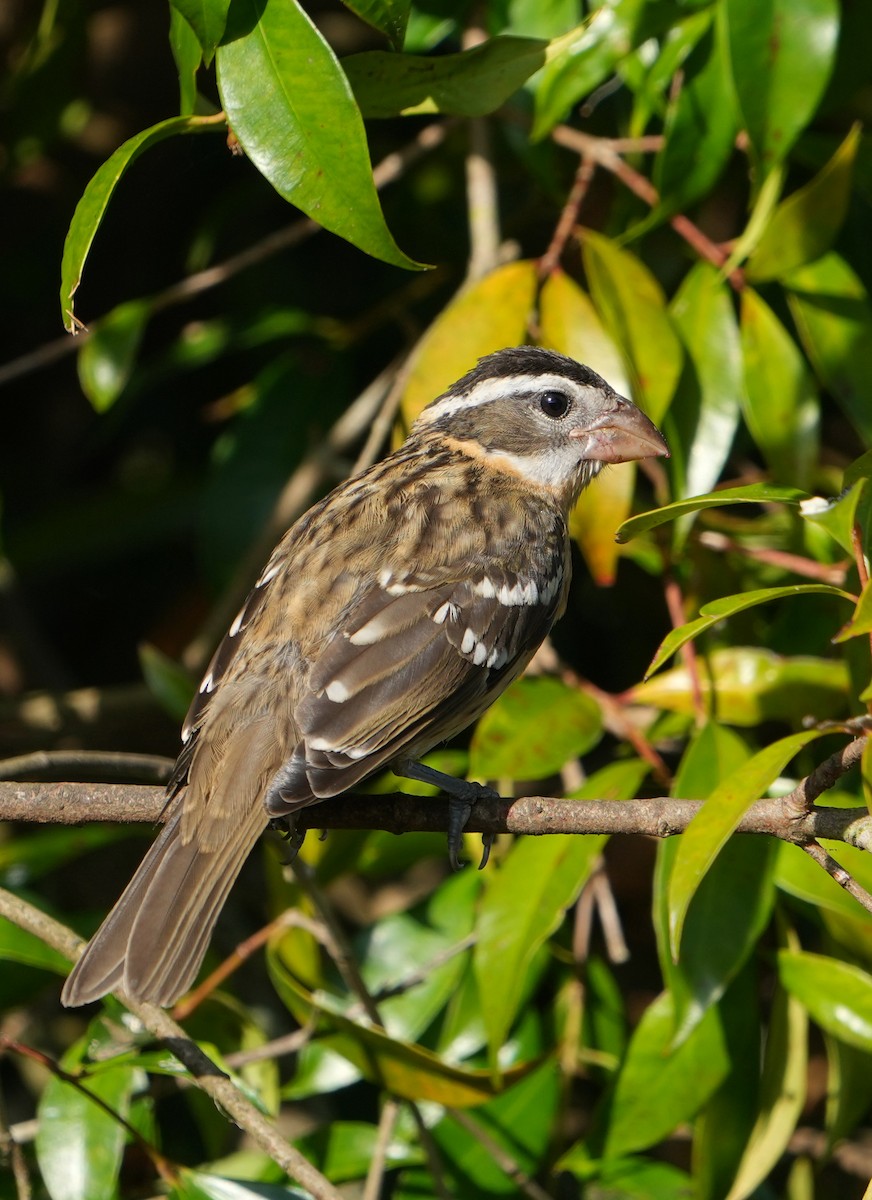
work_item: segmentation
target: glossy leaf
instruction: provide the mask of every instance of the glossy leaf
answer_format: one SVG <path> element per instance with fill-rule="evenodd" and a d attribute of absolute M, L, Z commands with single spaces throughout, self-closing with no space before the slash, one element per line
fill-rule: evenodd
<path fill-rule="evenodd" d="M 746 811 L 757 799 L 761 798 L 783 769 L 802 748 L 823 735 L 821 730 L 807 730 L 774 742 L 756 754 L 719 784 L 711 793 L 680 839 L 670 880 L 668 895 L 670 948 L 673 959 L 677 962 L 687 912 L 703 878 Z"/>
<path fill-rule="evenodd" d="M 839 0 L 725 0 L 718 8 L 725 25 L 733 82 L 744 124 L 765 172 L 786 157 L 816 109 L 832 71 L 839 31 Z"/>
<path fill-rule="evenodd" d="M 618 541 L 625 542 L 644 532 L 675 519 L 699 510 L 733 504 L 758 504 L 781 503 L 797 505 L 808 498 L 808 494 L 798 489 L 790 487 L 778 487 L 768 484 L 755 484 L 741 487 L 721 489 L 704 495 L 687 498 L 639 515 L 628 520 L 618 531 Z"/>
<path fill-rule="evenodd" d="M 753 289 L 747 288 L 742 292 L 741 313 L 741 337 L 745 371 L 744 410 L 746 424 L 775 476 L 804 485 L 808 479 L 818 448 L 819 403 L 813 378 L 795 342 L 770 308 Z"/>
<path fill-rule="evenodd" d="M 680 211 L 707 194 L 717 180 L 732 154 L 737 128 L 737 118 L 729 84 L 729 68 L 721 41 L 716 38 L 714 27 L 709 27 L 683 65 L 681 86 L 668 105 L 664 125 L 664 145 L 654 161 L 653 181 L 661 199 L 654 215 L 660 217 Z"/>
<path fill-rule="evenodd" d="M 824 871 L 798 846 L 779 841 L 775 869 L 775 881 L 778 888 L 786 893 L 815 907 L 837 913 L 852 919 L 866 920 L 866 910 L 837 883 L 828 873 Z M 862 816 L 865 810 L 859 809 L 858 816 Z M 867 853 L 858 850 L 858 856 Z"/>
<path fill-rule="evenodd" d="M 583 362 L 605 378 L 619 394 L 629 395 L 630 384 L 625 365 L 613 341 L 605 331 L 590 299 L 574 280 L 558 269 L 546 279 L 539 296 L 539 338 L 540 344 Z M 619 552 L 615 537 L 617 529 L 630 512 L 636 474 L 635 463 L 627 463 L 600 475 L 595 486 L 585 489 L 570 516 L 570 534 L 577 543 L 594 578 L 601 587 L 614 583 Z"/>
<path fill-rule="evenodd" d="M 475 728 L 470 746 L 469 777 L 482 781 L 507 779 L 518 780 L 542 779 L 557 773 L 570 760 L 581 756 L 597 744 L 603 733 L 602 714 L 598 704 L 587 694 L 567 686 L 557 679 L 544 676 L 517 680 L 483 715 Z"/>
<path fill-rule="evenodd" d="M 646 673 L 646 678 L 650 677 L 681 647 L 730 616 L 765 603 L 806 594 L 830 594 L 852 602 L 856 599 L 849 593 L 832 585 L 824 584 L 798 584 L 772 588 L 760 589 L 719 598 L 702 606 L 700 610 L 700 617 L 674 629 L 667 634 L 657 651 Z"/>
<path fill-rule="evenodd" d="M 372 256 L 399 267 L 419 267 L 398 248 L 386 226 L 374 184 L 363 122 L 344 74 L 330 47 L 295 0 L 261 6 L 254 0 L 241 0 L 233 7 L 238 20 L 248 17 L 249 28 L 219 47 L 216 55 L 217 83 L 228 122 L 249 159 L 281 195 L 323 226 Z"/>
<path fill-rule="evenodd" d="M 856 157 L 860 141 L 860 125 L 855 124 L 832 158 L 811 181 L 788 197 L 778 206 L 747 266 L 747 277 L 755 282 L 781 278 L 791 271 L 817 259 L 831 247 L 844 221 L 848 209 Z"/>
<path fill-rule="evenodd" d="M 857 636 L 872 633 L 872 580 L 864 586 L 852 617 L 832 639 L 836 643 L 843 642 Z"/>
<path fill-rule="evenodd" d="M 384 51 L 369 51 L 343 58 L 342 64 L 363 117 L 384 118 L 438 113 L 466 117 L 483 116 L 495 111 L 545 63 L 548 43 L 539 38 L 495 37 L 464 52 L 430 57 L 392 54 Z"/>
<path fill-rule="evenodd" d="M 591 230 L 584 230 L 581 235 L 584 264 L 593 299 L 608 331 L 626 357 L 633 385 L 633 398 L 656 424 L 662 421 L 671 401 L 683 364 L 683 349 L 669 318 L 662 290 L 654 277 L 639 259 L 610 239 Z"/>
<path fill-rule="evenodd" d="M 51 971 L 64 977 L 69 971 L 69 960 L 34 934 L 14 924 L 6 917 L 0 915 L 0 962 L 14 962 Z"/>
<path fill-rule="evenodd" d="M 554 834 L 546 838 L 523 838 L 516 841 L 499 870 L 492 872 L 480 904 L 473 961 L 481 999 L 492 1065 L 496 1068 L 497 1057 L 514 1020 L 523 991 L 525 974 L 537 950 L 559 925 L 567 908 L 575 902 L 601 851 L 605 838 Z"/>
<path fill-rule="evenodd" d="M 572 106 L 591 92 L 613 72 L 616 65 L 637 45 L 660 28 L 657 18 L 662 15 L 641 0 L 606 0 L 591 15 L 588 21 L 564 40 L 559 53 L 555 55 L 544 70 L 536 92 L 536 107 L 532 138 L 538 140 L 550 131 L 557 122 L 564 119 Z"/>
<path fill-rule="evenodd" d="M 730 1066 L 716 1009 L 710 1009 L 685 1041 L 677 1047 L 672 1045 L 675 1023 L 675 1012 L 670 992 L 663 992 L 646 1010 L 634 1033 L 616 1080 L 603 1154 L 606 1159 L 618 1158 L 657 1143 L 695 1115 L 727 1075 Z"/>
<path fill-rule="evenodd" d="M 668 899 L 669 882 L 681 839 L 665 840 L 658 849 L 658 864 L 655 882 L 655 909 L 661 969 L 674 998 L 676 1013 L 676 1042 L 684 1039 L 711 1005 L 718 1001 L 748 959 L 770 916 L 774 894 L 772 870 L 774 843 L 764 838 L 733 838 L 725 846 L 702 881 L 687 915 L 678 963 L 673 963 L 668 946 Z M 746 744 L 732 731 L 709 721 L 696 735 L 682 758 L 671 794 L 686 799 L 703 799 L 748 759 Z"/>
<path fill-rule="evenodd" d="M 118 306 L 91 328 L 90 336 L 82 343 L 77 362 L 79 379 L 82 389 L 97 412 L 104 412 L 112 406 L 126 387 L 135 366 L 139 349 L 151 309 L 149 301 L 135 300 Z"/>
<path fill-rule="evenodd" d="M 698 402 L 694 407 L 692 427 L 681 441 L 688 447 L 682 489 L 685 495 L 705 495 L 714 486 L 729 455 L 740 417 L 743 382 L 740 338 L 732 298 L 719 270 L 701 261 L 688 272 L 670 306 L 670 314 L 693 366 L 698 384 Z M 683 426 L 692 422 L 683 420 L 680 406 L 676 406 L 672 417 Z M 682 528 L 688 528 L 693 515 L 688 512 L 681 522 Z"/>
<path fill-rule="evenodd" d="M 872 1054 L 831 1035 L 825 1035 L 827 1058 L 827 1102 L 825 1120 L 829 1153 L 837 1143 L 850 1136 L 865 1117 L 872 1103 Z"/>
<path fill-rule="evenodd" d="M 410 0 L 344 0 L 345 5 L 370 26 L 386 36 L 395 50 L 402 48 L 409 16 Z"/>
<path fill-rule="evenodd" d="M 289 1185 L 250 1182 L 192 1168 L 179 1168 L 176 1182 L 169 1193 L 169 1200 L 308 1200 L 310 1193 Z"/>
<path fill-rule="evenodd" d="M 854 552 L 853 531 L 856 525 L 866 525 L 872 503 L 872 489 L 865 478 L 861 478 L 835 499 L 829 500 L 819 497 L 810 498 L 800 506 L 800 513 L 804 520 L 825 530 L 845 553 L 853 557 Z"/>
<path fill-rule="evenodd" d="M 74 318 L 73 297 L 79 286 L 87 257 L 110 200 L 121 179 L 132 164 L 145 150 L 162 141 L 179 134 L 216 131 L 223 127 L 223 118 L 181 116 L 168 119 L 137 134 L 123 143 L 98 170 L 90 181 L 76 208 L 65 240 L 61 272 L 60 304 L 65 327 L 72 332 L 77 328 Z"/>
<path fill-rule="evenodd" d="M 183 116 L 192 115 L 195 110 L 197 99 L 196 75 L 203 61 L 202 48 L 194 31 L 188 22 L 175 7 L 171 7 L 170 20 L 170 44 L 179 80 L 179 113 Z"/>
<path fill-rule="evenodd" d="M 210 63 L 226 29 L 231 0 L 171 0 L 172 8 L 184 18 L 195 34 L 201 47 L 206 65 Z"/>
<path fill-rule="evenodd" d="M 789 305 L 804 348 L 819 378 L 836 399 L 864 442 L 872 442 L 872 406 L 868 403 L 872 387 L 872 306 L 863 283 L 851 267 L 836 252 L 830 252 L 812 263 L 800 268 L 784 280 Z"/>
<path fill-rule="evenodd" d="M 783 986 L 803 1005 L 818 1024 L 835 1037 L 866 1051 L 872 1051 L 872 975 L 856 966 L 824 955 L 784 950 L 779 952 L 778 961 L 779 977 Z"/>
<path fill-rule="evenodd" d="M 35 1147 L 41 1174 L 52 1200 L 91 1200 L 95 1197 L 116 1195 L 118 1176 L 127 1135 L 121 1124 L 79 1089 L 54 1076 L 49 1078 L 40 1097 Z M 83 1081 L 83 1086 L 122 1116 L 127 1116 L 131 1096 L 140 1073 L 131 1065 L 119 1066 Z M 78 1062 L 78 1052 L 74 1051 L 63 1060 L 68 1068 Z"/>
<path fill-rule="evenodd" d="M 766 720 L 798 721 L 810 714 L 819 720 L 847 715 L 850 690 L 849 672 L 843 661 L 805 656 L 784 657 L 761 647 L 740 646 L 722 648 L 708 655 L 700 667 L 702 693 L 707 709 L 713 717 L 725 723 L 749 727 Z M 635 686 L 630 694 L 632 701 L 691 716 L 694 712 L 691 681 L 686 667 L 679 666 Z"/>
<path fill-rule="evenodd" d="M 808 1023 L 804 1007 L 783 988 L 778 988 L 775 994 L 765 1047 L 757 1119 L 753 1128 L 727 1200 L 746 1200 L 765 1179 L 784 1153 L 799 1120 L 805 1103 L 808 1063 Z"/>
<path fill-rule="evenodd" d="M 466 288 L 450 303 L 430 326 L 419 344 L 403 394 L 400 410 L 403 436 L 423 408 L 475 364 L 479 358 L 491 352 L 528 341 L 527 324 L 533 305 L 536 287 L 536 265 L 531 261 L 519 261 L 502 266 Z"/>
<path fill-rule="evenodd" d="M 298 1140 L 298 1149 L 334 1183 L 365 1178 L 378 1148 L 379 1131 L 376 1125 L 354 1120 L 335 1120 Z M 411 1139 L 403 1136 L 402 1131 L 396 1127 L 385 1148 L 385 1165 L 390 1170 L 424 1160 L 423 1152 Z"/>

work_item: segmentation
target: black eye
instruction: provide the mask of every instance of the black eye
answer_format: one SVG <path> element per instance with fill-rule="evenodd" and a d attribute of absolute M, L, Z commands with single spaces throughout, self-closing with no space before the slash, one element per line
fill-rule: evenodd
<path fill-rule="evenodd" d="M 566 394 L 559 391 L 545 391 L 539 398 L 540 408 L 545 415 L 554 419 L 563 417 L 569 409 L 570 401 Z"/>

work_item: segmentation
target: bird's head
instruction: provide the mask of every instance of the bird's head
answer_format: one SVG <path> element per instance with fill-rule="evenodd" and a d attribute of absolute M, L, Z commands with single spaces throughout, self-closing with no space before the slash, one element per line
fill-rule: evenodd
<path fill-rule="evenodd" d="M 605 380 L 588 367 L 556 352 L 533 346 L 522 346 L 493 352 L 424 409 L 413 426 L 412 433 L 441 437 L 467 454 L 481 457 L 490 465 L 517 475 L 529 484 L 555 493 L 568 508 L 604 465 L 670 454 L 661 433 L 637 406 L 614 391 Z"/>

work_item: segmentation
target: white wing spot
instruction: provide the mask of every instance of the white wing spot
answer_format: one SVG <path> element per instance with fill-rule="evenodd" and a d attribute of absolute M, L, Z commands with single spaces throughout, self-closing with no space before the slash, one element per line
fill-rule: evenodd
<path fill-rule="evenodd" d="M 278 574 L 281 569 L 281 564 L 277 563 L 266 569 L 260 576 L 255 585 L 256 589 L 264 586 L 274 578 Z"/>
<path fill-rule="evenodd" d="M 209 694 L 213 690 L 214 684 L 213 674 L 210 671 L 204 678 L 201 683 L 199 689 L 199 694 Z"/>
<path fill-rule="evenodd" d="M 456 620 L 459 614 L 459 610 L 458 606 L 450 601 L 445 601 L 433 614 L 432 619 L 435 623 L 440 625 L 445 623 L 449 619 L 452 621 Z"/>
<path fill-rule="evenodd" d="M 339 680 L 332 680 L 325 689 L 325 693 L 330 700 L 336 703 L 343 703 L 349 698 L 350 694 L 347 687 Z"/>
<path fill-rule="evenodd" d="M 507 651 L 503 648 L 492 650 L 486 661 L 486 667 L 494 669 L 499 669 L 506 663 L 508 656 Z"/>
<path fill-rule="evenodd" d="M 465 632 L 462 640 L 460 649 L 462 654 L 470 654 L 475 646 L 477 641 L 474 632 L 471 628 L 467 628 Z"/>
<path fill-rule="evenodd" d="M 231 638 L 236 636 L 239 632 L 241 628 L 245 610 L 243 608 L 237 615 L 229 629 L 228 634 Z"/>
<path fill-rule="evenodd" d="M 476 643 L 475 650 L 473 657 L 473 661 L 475 665 L 483 665 L 488 657 L 488 652 L 487 647 L 484 642 L 480 641 Z"/>
<path fill-rule="evenodd" d="M 497 590 L 492 580 L 487 577 L 485 577 L 474 585 L 473 591 L 477 595 L 487 599 L 497 597 Z"/>

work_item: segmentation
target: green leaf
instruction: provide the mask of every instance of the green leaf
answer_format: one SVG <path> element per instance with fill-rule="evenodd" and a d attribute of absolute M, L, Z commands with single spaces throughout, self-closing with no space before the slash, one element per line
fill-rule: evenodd
<path fill-rule="evenodd" d="M 476 726 L 470 746 L 469 776 L 478 780 L 525 780 L 542 779 L 557 773 L 571 759 L 578 758 L 599 742 L 603 732 L 602 714 L 598 704 L 590 696 L 551 677 L 518 679 L 483 715 Z"/>
<path fill-rule="evenodd" d="M 117 1182 L 127 1135 L 122 1126 L 80 1090 L 52 1075 L 45 1086 L 37 1110 L 38 1123 L 35 1147 L 41 1174 L 52 1200 L 92 1200 L 117 1195 Z M 141 1073 L 132 1065 L 119 1066 L 83 1080 L 84 1088 L 101 1099 L 123 1117 L 127 1116 L 132 1093 Z M 78 1065 L 83 1047 L 80 1043 L 62 1063 L 68 1070 Z"/>
<path fill-rule="evenodd" d="M 342 0 L 347 7 L 369 25 L 386 36 L 395 50 L 402 48 L 410 12 L 411 0 Z"/>
<path fill-rule="evenodd" d="M 796 344 L 771 309 L 753 289 L 747 288 L 742 292 L 741 311 L 741 335 L 745 372 L 744 410 L 746 424 L 774 474 L 804 485 L 818 456 L 819 405 L 814 381 Z"/>
<path fill-rule="evenodd" d="M 154 646 L 144 643 L 139 646 L 139 661 L 143 676 L 149 689 L 169 715 L 180 722 L 184 719 L 194 695 L 196 684 L 185 668 Z"/>
<path fill-rule="evenodd" d="M 492 1065 L 496 1071 L 499 1053 L 514 1021 L 523 991 L 525 975 L 537 950 L 562 922 L 564 912 L 577 898 L 605 843 L 605 837 L 580 837 L 556 834 L 545 838 L 523 838 L 516 841 L 498 870 L 491 873 L 480 905 L 473 961 L 482 1004 Z"/>
<path fill-rule="evenodd" d="M 683 366 L 683 349 L 670 321 L 663 292 L 655 278 L 639 259 L 602 234 L 586 229 L 581 233 L 584 264 L 593 298 L 608 330 L 626 358 L 633 383 L 633 399 L 640 404 L 655 423 L 660 423 L 669 406 Z"/>
<path fill-rule="evenodd" d="M 872 442 L 872 406 L 868 403 L 872 387 L 872 306 L 863 283 L 850 266 L 835 252 L 831 252 L 794 272 L 783 281 L 787 290 L 787 299 L 803 345 L 819 378 L 836 399 L 864 442 Z"/>
<path fill-rule="evenodd" d="M 728 63 L 721 42 L 710 27 L 684 62 L 682 86 L 670 101 L 664 123 L 664 145 L 654 161 L 653 181 L 660 197 L 659 203 L 651 218 L 658 219 L 684 209 L 711 190 L 732 154 L 737 128 L 737 116 L 730 91 Z"/>
<path fill-rule="evenodd" d="M 646 1010 L 633 1035 L 616 1081 L 605 1139 L 603 1158 L 614 1159 L 658 1143 L 695 1115 L 728 1074 L 730 1067 L 717 1010 L 710 1009 L 685 1041 L 676 1047 L 672 1044 L 675 1025 L 675 1012 L 671 993 L 663 992 Z"/>
<path fill-rule="evenodd" d="M 810 498 L 799 507 L 803 519 L 825 530 L 850 557 L 854 557 L 853 531 L 856 525 L 864 526 L 868 524 L 869 509 L 872 504 L 872 490 L 866 478 L 861 478 L 835 500 L 829 500 L 819 497 Z"/>
<path fill-rule="evenodd" d="M 674 961 L 678 961 L 682 935 L 689 907 L 703 878 L 746 811 L 757 799 L 761 798 L 783 769 L 802 748 L 823 735 L 821 730 L 807 730 L 779 740 L 764 748 L 720 783 L 711 793 L 681 838 L 670 880 L 668 897 L 670 949 Z"/>
<path fill-rule="evenodd" d="M 765 720 L 798 721 L 811 714 L 817 720 L 844 717 L 848 710 L 850 679 L 847 665 L 839 660 L 802 656 L 783 657 L 758 646 L 724 647 L 708 655 L 699 667 L 701 691 L 708 711 L 722 723 L 751 727 Z M 693 716 L 692 683 L 686 666 L 680 666 L 635 686 L 630 694 L 631 702 L 650 705 L 671 711 Z"/>
<path fill-rule="evenodd" d="M 125 388 L 136 364 L 136 359 L 151 309 L 150 301 L 134 300 L 118 306 L 91 328 L 89 337 L 83 341 L 78 357 L 78 375 L 83 391 L 97 412 L 105 412 L 113 405 Z"/>
<path fill-rule="evenodd" d="M 810 182 L 792 194 L 778 206 L 747 266 L 747 277 L 754 281 L 779 279 L 789 272 L 817 259 L 831 247 L 845 219 L 851 192 L 855 160 L 860 142 L 860 124 L 856 123 L 830 160 Z"/>
<path fill-rule="evenodd" d="M 807 1084 L 808 1052 L 807 1048 L 808 1024 L 803 1005 L 782 988 L 777 988 L 765 1046 L 758 1115 L 727 1200 L 746 1200 L 768 1176 L 785 1151 L 804 1108 Z"/>
<path fill-rule="evenodd" d="M 216 49 L 224 36 L 231 0 L 171 0 L 171 5 L 186 21 L 196 36 L 201 47 L 206 65 L 210 64 Z"/>
<path fill-rule="evenodd" d="M 73 297 L 81 281 L 82 272 L 94 238 L 116 187 L 130 166 L 147 148 L 178 134 L 212 132 L 220 130 L 224 124 L 223 116 L 213 117 L 180 116 L 168 119 L 128 139 L 98 170 L 90 181 L 77 206 L 65 240 L 61 271 L 60 304 L 65 327 L 73 333 L 77 328 L 74 316 Z"/>
<path fill-rule="evenodd" d="M 692 363 L 698 383 L 698 398 L 690 421 L 684 416 L 679 403 L 673 407 L 672 417 L 682 427 L 693 424 L 681 440 L 688 449 L 682 490 L 685 495 L 704 495 L 714 486 L 729 455 L 740 417 L 743 382 L 741 348 L 733 301 L 719 271 L 710 264 L 700 262 L 688 272 L 670 306 L 671 317 Z M 681 522 L 682 532 L 689 528 L 693 515 L 689 512 Z"/>
<path fill-rule="evenodd" d="M 782 984 L 807 1010 L 821 1027 L 838 1039 L 866 1051 L 872 1051 L 872 975 L 856 966 L 821 954 L 783 950 L 778 955 L 779 978 Z"/>
<path fill-rule="evenodd" d="M 872 580 L 864 586 L 852 616 L 846 624 L 833 638 L 833 642 L 840 643 L 860 635 L 872 633 Z"/>
<path fill-rule="evenodd" d="M 724 0 L 717 9 L 725 24 L 733 82 L 746 129 L 765 174 L 786 156 L 816 110 L 830 76 L 834 63 L 839 31 L 840 14 L 838 0 Z"/>
<path fill-rule="evenodd" d="M 819 909 L 825 909 L 848 917 L 854 920 L 861 919 L 865 922 L 868 914 L 864 908 L 798 846 L 790 843 L 779 842 L 775 867 L 775 883 L 780 890 Z M 866 851 L 857 851 L 858 855 L 868 856 Z M 860 809 L 857 816 L 862 816 L 864 810 Z"/>
<path fill-rule="evenodd" d="M 0 916 L 0 962 L 14 962 L 47 970 L 63 976 L 68 973 L 70 966 L 69 960 L 63 955 L 49 946 L 34 934 L 17 926 L 6 917 Z"/>
<path fill-rule="evenodd" d="M 619 542 L 625 542 L 638 535 L 658 526 L 695 511 L 732 504 L 758 504 L 781 503 L 797 505 L 809 498 L 807 493 L 795 488 L 774 486 L 769 484 L 754 484 L 736 488 L 726 488 L 703 495 L 687 498 L 634 517 L 622 525 L 617 534 Z"/>
<path fill-rule="evenodd" d="M 169 1194 L 170 1200 L 309 1200 L 310 1193 L 289 1185 L 252 1182 L 225 1177 L 214 1173 L 182 1167 L 178 1172 L 178 1181 Z"/>
<path fill-rule="evenodd" d="M 350 1120 L 333 1120 L 297 1141 L 298 1148 L 333 1184 L 365 1178 L 378 1148 L 379 1130 L 375 1124 Z M 385 1166 L 389 1170 L 424 1161 L 423 1151 L 410 1139 L 402 1136 L 402 1131 L 396 1127 L 385 1149 Z"/>
<path fill-rule="evenodd" d="M 183 116 L 193 115 L 197 102 L 196 75 L 204 59 L 200 43 L 192 27 L 175 7 L 171 7 L 170 22 L 170 44 L 179 80 L 179 113 Z"/>
<path fill-rule="evenodd" d="M 646 673 L 647 680 L 681 647 L 730 616 L 761 604 L 805 594 L 825 594 L 834 595 L 853 603 L 854 595 L 832 585 L 822 584 L 799 584 L 755 590 L 719 598 L 702 606 L 700 610 L 700 617 L 674 629 L 667 634 L 657 651 Z"/>
<path fill-rule="evenodd" d="M 384 118 L 439 113 L 466 117 L 483 116 L 497 110 L 545 62 L 548 43 L 540 39 L 509 37 L 495 38 L 460 53 L 429 57 L 394 54 L 382 51 L 369 51 L 343 58 L 342 64 L 363 117 Z"/>
<path fill-rule="evenodd" d="M 420 267 L 399 249 L 385 224 L 373 179 L 363 122 L 345 76 L 330 47 L 295 0 L 273 0 L 261 11 L 257 0 L 238 0 L 233 13 L 249 17 L 249 29 L 219 47 L 216 56 L 218 88 L 229 125 L 252 162 L 283 197 L 323 226 L 374 257 L 407 269 Z"/>
<path fill-rule="evenodd" d="M 535 142 L 544 136 L 564 117 L 575 103 L 590 93 L 614 71 L 616 65 L 643 41 L 669 25 L 670 21 L 662 7 L 646 4 L 646 0 L 606 0 L 595 9 L 587 21 L 562 39 L 559 48 L 543 71 L 536 93 L 536 106 L 532 138 Z"/>

